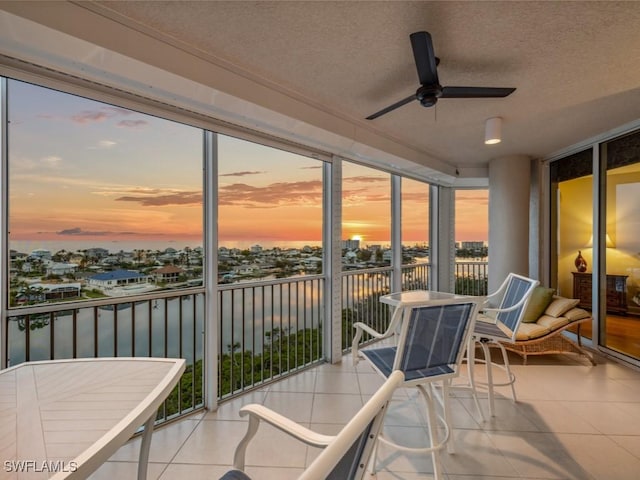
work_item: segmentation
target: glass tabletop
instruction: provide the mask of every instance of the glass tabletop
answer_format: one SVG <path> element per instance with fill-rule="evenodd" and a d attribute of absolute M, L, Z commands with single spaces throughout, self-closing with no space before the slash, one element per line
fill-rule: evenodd
<path fill-rule="evenodd" d="M 395 306 L 434 305 L 448 303 L 459 300 L 472 299 L 475 297 L 464 295 L 460 295 L 452 293 L 426 290 L 415 290 L 413 291 L 405 291 L 384 295 L 380 297 L 380 302 Z"/>

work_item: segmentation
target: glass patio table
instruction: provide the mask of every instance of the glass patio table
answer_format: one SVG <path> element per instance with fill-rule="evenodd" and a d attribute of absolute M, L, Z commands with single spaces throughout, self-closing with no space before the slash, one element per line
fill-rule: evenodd
<path fill-rule="evenodd" d="M 406 291 L 388 294 L 380 297 L 380 302 L 390 305 L 390 306 L 395 307 L 391 323 L 397 322 L 401 319 L 403 314 L 410 312 L 411 308 L 418 306 L 428 306 L 441 305 L 471 298 L 478 298 L 465 295 L 460 295 L 451 293 L 426 290 L 414 290 L 412 291 Z"/>
<path fill-rule="evenodd" d="M 472 299 L 477 302 L 481 301 L 484 297 L 454 294 L 454 293 L 425 290 L 415 290 L 394 293 L 381 296 L 380 301 L 393 307 L 395 307 L 392 316 L 388 329 L 389 332 L 397 332 L 403 323 L 411 314 L 412 308 L 423 306 L 434 306 Z M 474 376 L 475 350 L 471 344 L 473 337 L 470 337 L 468 348 L 469 358 L 467 358 L 467 368 L 468 372 L 466 385 L 455 385 L 455 388 L 469 389 L 477 409 L 479 418 L 484 421 L 484 417 L 479 403 Z"/>

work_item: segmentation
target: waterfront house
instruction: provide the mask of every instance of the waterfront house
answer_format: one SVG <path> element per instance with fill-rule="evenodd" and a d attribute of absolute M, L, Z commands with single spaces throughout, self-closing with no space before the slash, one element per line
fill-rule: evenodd
<path fill-rule="evenodd" d="M 156 269 L 152 271 L 152 275 L 155 277 L 155 281 L 161 283 L 171 283 L 178 282 L 181 276 L 185 275 L 185 271 L 181 268 L 171 265 L 167 265 L 163 267 Z"/>
<path fill-rule="evenodd" d="M 28 257 L 28 259 L 37 260 L 51 260 L 52 256 L 51 251 L 50 251 L 46 249 L 36 249 L 32 250 Z"/>
<path fill-rule="evenodd" d="M 34 303 L 39 302 L 78 298 L 81 296 L 81 283 L 32 283 L 26 288 L 20 290 L 16 296 L 15 300 L 18 305 L 30 302 Z"/>
<path fill-rule="evenodd" d="M 93 247 L 88 249 L 84 252 L 87 259 L 94 262 L 101 260 L 109 255 L 109 250 L 103 248 L 97 247 Z"/>
<path fill-rule="evenodd" d="M 89 286 L 94 286 L 105 289 L 136 284 L 146 283 L 149 277 L 136 271 L 126 270 L 118 270 L 103 272 L 93 275 L 87 279 Z"/>
<path fill-rule="evenodd" d="M 78 268 L 78 264 L 72 263 L 50 262 L 46 262 L 46 275 L 56 275 L 60 276 L 75 273 Z"/>

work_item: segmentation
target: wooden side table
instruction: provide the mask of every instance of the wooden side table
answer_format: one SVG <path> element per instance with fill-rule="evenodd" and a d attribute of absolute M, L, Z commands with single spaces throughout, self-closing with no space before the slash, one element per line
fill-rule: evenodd
<path fill-rule="evenodd" d="M 626 314 L 628 310 L 627 299 L 627 288 L 626 284 L 628 275 L 607 275 L 606 277 L 606 304 L 607 312 Z M 580 300 L 579 307 L 592 310 L 592 273 L 572 272 L 573 278 L 573 297 Z"/>

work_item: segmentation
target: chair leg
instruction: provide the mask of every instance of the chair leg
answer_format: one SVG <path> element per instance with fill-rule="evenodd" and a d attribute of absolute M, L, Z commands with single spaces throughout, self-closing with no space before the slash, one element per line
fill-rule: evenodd
<path fill-rule="evenodd" d="M 440 448 L 435 447 L 438 445 L 437 430 L 437 418 L 435 410 L 436 406 L 434 400 L 435 390 L 432 384 L 426 388 L 418 385 L 418 388 L 422 393 L 427 404 L 428 426 L 428 430 L 431 447 L 434 449 L 431 452 L 434 474 L 434 480 L 440 480 L 442 477 L 442 465 L 441 467 L 439 452 Z M 446 432 L 445 442 L 449 441 L 449 431 Z M 444 427 L 448 429 L 448 423 Z M 443 396 L 443 401 L 446 402 L 446 401 Z M 445 422 L 446 420 L 446 412 L 445 414 Z"/>
<path fill-rule="evenodd" d="M 495 416 L 495 386 L 510 386 L 512 399 L 515 403 L 517 400 L 515 389 L 515 374 L 511 371 L 510 364 L 507 352 L 503 345 L 498 342 L 490 342 L 480 340 L 479 343 L 483 351 L 487 380 L 486 384 L 488 392 L 489 408 L 491 417 Z M 507 379 L 505 382 L 495 382 L 493 374 L 493 362 L 491 358 L 491 352 L 490 343 L 494 344 L 500 349 L 503 360 L 503 365 L 495 364 L 504 371 Z"/>
<path fill-rule="evenodd" d="M 451 454 L 455 453 L 455 449 L 454 444 L 452 437 L 453 436 L 452 421 L 450 400 L 450 393 L 451 381 L 452 380 L 448 379 L 443 382 L 442 389 L 442 393 L 443 397 L 442 402 L 443 406 L 444 418 L 446 425 L 448 425 L 450 436 L 446 443 L 446 448 L 448 453 Z M 438 392 L 434 392 L 434 396 L 435 394 Z"/>
<path fill-rule="evenodd" d="M 446 383 L 437 384 L 433 382 L 426 385 L 416 385 L 417 388 L 425 403 L 427 418 L 427 429 L 429 440 L 429 446 L 425 447 L 411 447 L 398 444 L 381 434 L 378 437 L 375 449 L 378 443 L 383 443 L 402 452 L 424 455 L 430 453 L 432 457 L 434 472 L 434 479 L 439 480 L 443 480 L 443 470 L 440 458 L 440 451 L 447 446 L 447 442 L 451 441 L 452 430 L 450 426 L 450 416 L 448 402 L 449 397 L 450 379 L 446 379 Z M 440 437 L 438 433 L 439 426 L 444 429 L 444 434 Z M 376 472 L 376 465 L 372 464 L 371 471 L 374 476 Z M 441 415 L 440 408 L 443 410 Z"/>
<path fill-rule="evenodd" d="M 493 378 L 492 363 L 490 350 L 486 342 L 481 341 L 477 343 L 479 343 L 483 351 L 487 381 L 488 399 L 490 416 L 495 417 L 494 387 Z"/>
<path fill-rule="evenodd" d="M 470 336 L 467 346 L 467 373 L 469 385 L 474 403 L 479 416 L 480 422 L 484 422 L 485 418 L 481 407 L 479 401 L 477 393 L 477 389 L 475 381 L 474 373 L 475 363 L 475 340 Z"/>
<path fill-rule="evenodd" d="M 507 352 L 503 345 L 497 341 L 496 343 L 502 352 L 503 362 L 507 377 L 507 384 L 510 385 L 512 395 L 512 399 L 515 403 L 517 401 L 515 389 L 515 376 L 512 372 L 510 368 L 510 364 Z"/>

